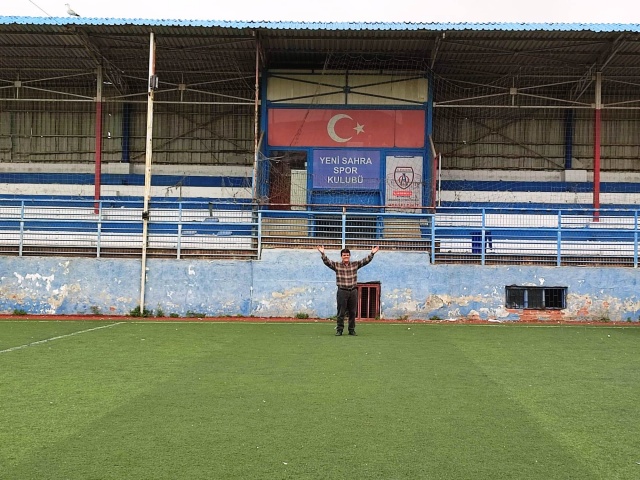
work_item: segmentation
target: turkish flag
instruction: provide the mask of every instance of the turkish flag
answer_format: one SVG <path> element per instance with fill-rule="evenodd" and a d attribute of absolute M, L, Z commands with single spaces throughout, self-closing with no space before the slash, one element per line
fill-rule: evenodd
<path fill-rule="evenodd" d="M 351 110 L 301 109 L 281 109 L 271 108 L 268 114 L 268 144 L 275 147 L 292 146 L 333 147 L 422 148 L 425 144 L 425 112 L 421 110 Z"/>

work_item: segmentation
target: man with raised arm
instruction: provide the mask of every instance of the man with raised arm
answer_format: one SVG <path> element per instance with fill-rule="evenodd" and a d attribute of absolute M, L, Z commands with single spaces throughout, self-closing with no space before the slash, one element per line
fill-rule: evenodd
<path fill-rule="evenodd" d="M 350 250 L 346 248 L 341 250 L 341 262 L 331 261 L 325 254 L 324 246 L 318 246 L 317 248 L 321 255 L 324 264 L 336 272 L 336 284 L 338 288 L 336 296 L 337 302 L 337 319 L 336 336 L 342 336 L 344 328 L 344 317 L 348 313 L 348 334 L 353 336 L 357 335 L 355 329 L 355 321 L 356 317 L 358 300 L 357 287 L 357 270 L 370 263 L 375 255 L 379 250 L 379 246 L 374 246 L 368 256 L 358 261 L 351 261 Z"/>

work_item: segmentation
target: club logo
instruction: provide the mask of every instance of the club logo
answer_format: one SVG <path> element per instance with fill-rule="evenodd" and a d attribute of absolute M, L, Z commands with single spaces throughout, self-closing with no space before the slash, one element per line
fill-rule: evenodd
<path fill-rule="evenodd" d="M 397 186 L 402 189 L 407 189 L 413 184 L 414 178 L 414 171 L 412 167 L 396 167 L 394 173 L 394 180 Z"/>

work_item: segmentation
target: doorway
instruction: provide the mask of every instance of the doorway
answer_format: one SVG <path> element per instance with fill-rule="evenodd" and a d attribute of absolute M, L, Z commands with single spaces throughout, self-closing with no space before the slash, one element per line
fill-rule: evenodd
<path fill-rule="evenodd" d="M 307 151 L 272 151 L 270 157 L 269 182 L 269 203 L 272 209 L 281 210 L 304 209 L 306 205 L 307 191 L 306 183 L 307 163 Z"/>
<path fill-rule="evenodd" d="M 358 303 L 357 318 L 361 320 L 364 319 L 379 319 L 380 315 L 380 304 L 381 286 L 380 282 L 370 282 L 366 283 L 357 283 L 358 293 Z"/>

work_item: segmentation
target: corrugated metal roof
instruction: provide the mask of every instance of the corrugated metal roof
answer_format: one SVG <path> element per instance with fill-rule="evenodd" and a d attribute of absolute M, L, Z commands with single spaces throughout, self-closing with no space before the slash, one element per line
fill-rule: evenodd
<path fill-rule="evenodd" d="M 380 31 L 460 31 L 464 30 L 475 31 L 534 31 L 567 32 L 585 31 L 596 32 L 640 32 L 640 24 L 608 23 L 526 23 L 504 22 L 462 22 L 458 23 L 444 22 L 417 23 L 409 22 L 309 22 L 277 21 L 232 21 L 212 20 L 113 18 L 55 17 L 0 16 L 0 24 L 5 25 L 15 24 L 22 25 L 69 25 L 140 26 L 220 28 L 245 29 L 302 30 L 352 31 L 357 30 Z"/>
<path fill-rule="evenodd" d="M 178 85 L 194 84 L 207 85 L 213 95 L 230 92 L 243 92 L 240 96 L 249 97 L 253 94 L 257 51 L 261 51 L 260 70 L 302 69 L 315 71 L 400 69 L 408 66 L 447 81 L 481 84 L 504 81 L 533 75 L 542 82 L 553 84 L 565 78 L 582 79 L 588 84 L 595 71 L 601 71 L 608 80 L 636 84 L 640 74 L 640 24 L 528 23 L 370 23 L 342 22 L 330 23 L 296 22 L 175 20 L 32 17 L 5 17 L 0 17 L 0 82 L 7 86 L 18 81 L 43 88 L 40 81 L 76 74 L 93 73 L 100 64 L 114 84 L 120 82 L 120 92 L 145 91 L 148 72 L 149 31 L 155 31 L 157 46 L 157 64 L 162 70 L 162 81 Z M 78 89 L 94 78 L 77 76 Z M 9 89 L 0 89 L 0 95 L 9 95 Z"/>

